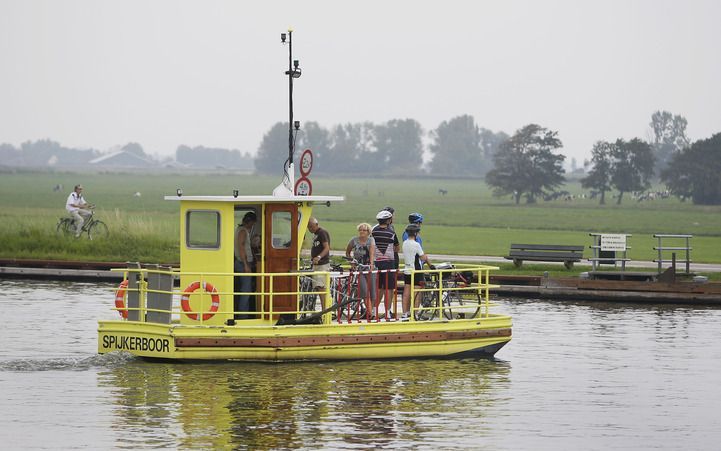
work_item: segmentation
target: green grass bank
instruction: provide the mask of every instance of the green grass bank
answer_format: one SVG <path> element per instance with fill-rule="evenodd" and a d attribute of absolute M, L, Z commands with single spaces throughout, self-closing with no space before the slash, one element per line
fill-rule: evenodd
<path fill-rule="evenodd" d="M 569 201 L 559 200 L 528 205 L 515 205 L 510 198 L 495 198 L 481 180 L 435 179 L 358 179 L 313 177 L 314 194 L 344 195 L 347 202 L 316 208 L 314 213 L 331 234 L 333 249 L 343 249 L 360 221 L 372 223 L 376 212 L 386 204 L 396 208 L 398 229 L 404 227 L 407 214 L 418 210 L 427 217 L 422 231 L 426 252 L 465 255 L 506 255 L 511 242 L 591 245 L 590 232 L 631 233 L 629 257 L 639 260 L 652 260 L 655 255 L 653 233 L 685 233 L 694 235 L 692 257 L 695 262 L 721 263 L 721 207 L 699 207 L 673 198 L 638 202 L 626 195 L 622 205 L 616 205 L 609 194 L 607 205 L 599 206 L 597 200 L 579 198 Z M 230 194 L 236 188 L 243 194 L 268 194 L 281 178 L 227 174 L 152 173 L 102 173 L 82 174 L 47 172 L 16 171 L 0 173 L 0 257 L 121 261 L 127 260 L 173 262 L 178 260 L 178 216 L 176 203 L 164 201 L 162 196 L 174 194 L 179 186 L 186 195 Z M 64 212 L 65 199 L 76 183 L 84 184 L 87 199 L 98 205 L 96 212 L 110 227 L 110 238 L 96 241 L 68 239 L 56 235 L 55 225 Z M 586 192 L 576 183 L 570 183 L 563 188 L 576 195 Z M 64 185 L 61 191 L 52 191 L 57 184 Z M 440 189 L 448 191 L 447 195 L 438 194 Z"/>

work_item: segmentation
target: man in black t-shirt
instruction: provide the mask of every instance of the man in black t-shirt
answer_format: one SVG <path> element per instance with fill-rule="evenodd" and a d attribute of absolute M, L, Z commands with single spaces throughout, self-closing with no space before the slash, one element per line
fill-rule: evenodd
<path fill-rule="evenodd" d="M 330 271 L 329 257 L 330 251 L 330 237 L 328 232 L 320 227 L 316 218 L 310 217 L 308 224 L 308 229 L 314 236 L 311 251 L 311 255 L 313 267 L 313 271 L 321 271 L 326 272 Z M 314 290 L 319 291 L 326 288 L 326 279 L 325 275 L 313 275 L 314 285 Z M 321 295 L 321 300 L 324 306 L 324 295 Z"/>

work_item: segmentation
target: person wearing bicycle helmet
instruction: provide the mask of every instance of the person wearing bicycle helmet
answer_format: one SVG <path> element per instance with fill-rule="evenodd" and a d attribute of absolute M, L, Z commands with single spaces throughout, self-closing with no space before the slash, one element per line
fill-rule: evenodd
<path fill-rule="evenodd" d="M 409 225 L 414 224 L 419 226 L 419 230 L 416 236 L 416 241 L 422 246 L 422 239 L 420 235 L 420 227 L 423 222 L 424 217 L 421 213 L 413 212 L 408 217 Z M 405 230 L 402 237 L 403 242 L 408 239 L 408 234 Z"/>
<path fill-rule="evenodd" d="M 378 212 L 376 216 L 378 223 L 373 229 L 371 233 L 375 241 L 375 263 L 376 267 L 379 271 L 378 276 L 378 293 L 376 297 L 378 305 L 385 295 L 387 295 L 387 300 L 392 309 L 395 310 L 395 293 L 397 273 L 397 266 L 395 260 L 395 256 L 399 249 L 399 243 L 397 235 L 391 227 L 392 213 L 385 209 Z"/>
<path fill-rule="evenodd" d="M 417 241 L 417 235 L 420 230 L 420 226 L 416 224 L 410 224 L 405 228 L 405 233 L 408 237 L 403 244 L 403 253 L 405 262 L 404 271 L 404 287 L 402 301 L 403 314 L 401 318 L 402 321 L 408 321 L 410 314 L 410 298 L 411 286 L 420 287 L 420 283 L 423 279 L 423 273 L 414 273 L 414 271 L 423 269 L 423 263 L 428 264 L 431 269 L 435 269 L 420 245 Z M 417 296 L 414 300 L 414 305 L 416 304 Z"/>
<path fill-rule="evenodd" d="M 79 237 L 82 230 L 82 227 L 86 220 L 92 216 L 92 212 L 89 209 L 93 207 L 83 198 L 83 186 L 79 184 L 74 187 L 73 193 L 71 192 L 66 201 L 66 209 L 73 218 L 74 219 L 76 228 L 75 237 Z"/>

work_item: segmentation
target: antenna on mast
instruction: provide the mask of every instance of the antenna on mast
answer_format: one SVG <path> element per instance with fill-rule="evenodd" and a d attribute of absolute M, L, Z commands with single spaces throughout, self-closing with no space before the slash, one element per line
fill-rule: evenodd
<path fill-rule="evenodd" d="M 273 195 L 280 196 L 292 196 L 295 182 L 294 177 L 294 153 L 296 137 L 300 127 L 300 121 L 294 121 L 293 104 L 293 80 L 301 77 L 301 70 L 299 66 L 299 60 L 293 60 L 292 51 L 292 35 L 293 31 L 290 27 L 286 33 L 281 33 L 281 44 L 288 44 L 289 53 L 288 60 L 288 70 L 284 72 L 288 76 L 289 92 L 289 116 L 288 139 L 288 157 L 283 166 L 284 173 L 282 183 L 273 190 Z"/>

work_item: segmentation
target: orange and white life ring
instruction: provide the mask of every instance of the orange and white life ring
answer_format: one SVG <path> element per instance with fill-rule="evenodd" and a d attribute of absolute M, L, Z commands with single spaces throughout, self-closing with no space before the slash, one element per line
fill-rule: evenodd
<path fill-rule="evenodd" d="M 128 314 L 128 310 L 127 310 L 124 302 L 124 298 L 128 284 L 128 280 L 126 279 L 120 283 L 118 290 L 115 293 L 115 306 L 118 310 L 118 312 L 123 319 L 127 319 Z"/>
<path fill-rule="evenodd" d="M 193 312 L 190 306 L 190 295 L 202 286 L 199 281 L 195 281 L 188 286 L 184 291 L 181 297 L 181 305 L 182 309 L 190 319 L 198 320 L 198 314 Z M 211 294 L 211 306 L 209 311 L 210 313 L 203 314 L 203 321 L 206 321 L 213 317 L 218 310 L 220 305 L 220 299 L 216 288 L 211 283 L 203 282 L 203 290 Z"/>

